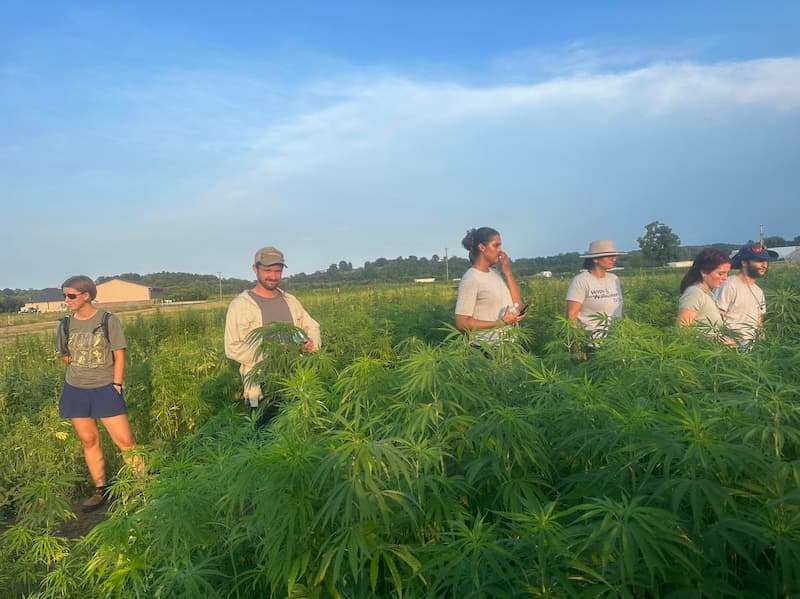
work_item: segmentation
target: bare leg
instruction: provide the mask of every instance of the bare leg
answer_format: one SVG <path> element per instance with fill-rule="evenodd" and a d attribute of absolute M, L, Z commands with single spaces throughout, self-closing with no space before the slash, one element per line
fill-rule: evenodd
<path fill-rule="evenodd" d="M 144 466 L 140 457 L 136 455 L 132 458 L 128 450 L 135 448 L 136 444 L 126 413 L 120 415 L 104 418 L 101 421 L 108 432 L 112 440 L 117 446 L 121 450 L 123 458 L 126 464 L 132 465 L 135 471 L 141 473 Z"/>
<path fill-rule="evenodd" d="M 80 439 L 83 445 L 85 459 L 87 467 L 96 487 L 103 487 L 106 483 L 104 458 L 100 444 L 100 435 L 94 418 L 72 418 L 71 420 Z"/>

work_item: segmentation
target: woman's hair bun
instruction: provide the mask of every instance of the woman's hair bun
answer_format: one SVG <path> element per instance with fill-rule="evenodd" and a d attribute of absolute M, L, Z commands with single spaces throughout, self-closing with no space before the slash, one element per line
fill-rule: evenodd
<path fill-rule="evenodd" d="M 474 241 L 476 230 L 477 229 L 473 228 L 468 230 L 462 240 L 462 246 L 470 253 L 474 248 L 475 243 Z"/>

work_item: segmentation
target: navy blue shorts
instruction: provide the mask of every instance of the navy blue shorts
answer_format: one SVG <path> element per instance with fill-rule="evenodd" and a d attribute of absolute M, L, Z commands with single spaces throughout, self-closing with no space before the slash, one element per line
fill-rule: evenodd
<path fill-rule="evenodd" d="M 59 416 L 63 418 L 105 418 L 128 413 L 121 390 L 119 391 L 111 384 L 95 388 L 84 389 L 75 387 L 65 383 L 59 401 Z"/>

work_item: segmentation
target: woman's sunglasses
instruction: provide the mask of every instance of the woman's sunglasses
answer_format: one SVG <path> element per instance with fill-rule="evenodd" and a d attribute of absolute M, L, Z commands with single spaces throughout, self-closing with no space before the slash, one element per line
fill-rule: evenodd
<path fill-rule="evenodd" d="M 80 294 L 81 293 L 64 293 L 63 295 L 64 299 L 68 299 L 73 300 L 77 298 Z"/>

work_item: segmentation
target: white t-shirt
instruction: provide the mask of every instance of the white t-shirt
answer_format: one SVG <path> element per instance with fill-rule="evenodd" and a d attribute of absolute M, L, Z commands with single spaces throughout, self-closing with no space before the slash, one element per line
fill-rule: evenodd
<path fill-rule="evenodd" d="M 686 288 L 680 297 L 679 302 L 679 309 L 686 309 L 696 313 L 696 322 L 718 328 L 724 325 L 724 321 L 713 295 L 698 284 L 694 284 Z"/>
<path fill-rule="evenodd" d="M 466 316 L 485 321 L 496 321 L 500 319 L 506 309 L 513 304 L 510 292 L 504 280 L 495 270 L 491 269 L 486 273 L 472 267 L 462 276 L 459 286 L 455 314 Z M 502 328 L 476 331 L 476 336 L 489 341 L 496 342 L 502 337 Z"/>
<path fill-rule="evenodd" d="M 601 322 L 591 316 L 600 313 L 613 318 L 622 317 L 623 301 L 621 287 L 618 277 L 612 273 L 606 272 L 604 277 L 597 277 L 588 271 L 584 271 L 574 277 L 570 283 L 566 297 L 567 301 L 579 302 L 581 305 L 578 316 L 578 320 L 586 330 L 592 333 L 601 333 Z"/>
<path fill-rule="evenodd" d="M 761 327 L 762 317 L 766 312 L 766 306 L 764 294 L 760 287 L 756 284 L 749 285 L 741 280 L 737 275 L 725 280 L 714 292 L 718 307 L 725 313 L 725 321 L 727 326 L 736 333 L 739 339 L 748 343 L 753 341 L 757 337 Z"/>

